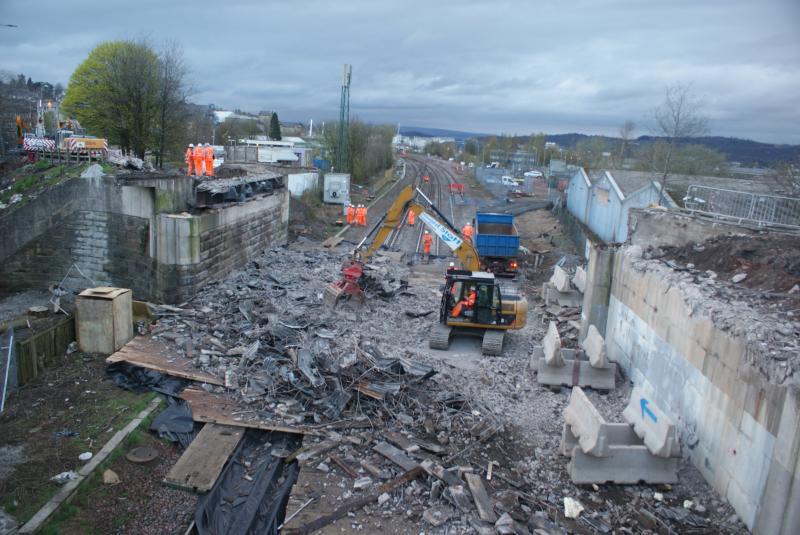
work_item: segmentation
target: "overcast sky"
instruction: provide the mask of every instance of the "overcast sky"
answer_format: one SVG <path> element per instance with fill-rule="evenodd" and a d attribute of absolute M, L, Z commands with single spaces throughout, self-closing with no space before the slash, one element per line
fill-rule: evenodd
<path fill-rule="evenodd" d="M 98 42 L 145 37 L 157 46 L 167 39 L 180 43 L 190 68 L 195 102 L 248 110 L 275 109 L 283 120 L 329 120 L 338 118 L 342 63 L 352 63 L 351 114 L 364 120 L 492 133 L 573 132 L 614 134 L 626 118 L 638 123 L 635 135 L 650 134 L 651 109 L 662 101 L 666 85 L 688 82 L 704 100 L 712 135 L 735 136 L 776 143 L 800 143 L 800 0 L 550 0 L 546 1 L 460 0 L 395 1 L 367 0 L 228 1 L 115 0 L 0 0 L 0 24 L 17 24 L 19 28 L 0 28 L 0 70 L 25 73 L 35 80 L 67 83 L 72 72 Z"/>

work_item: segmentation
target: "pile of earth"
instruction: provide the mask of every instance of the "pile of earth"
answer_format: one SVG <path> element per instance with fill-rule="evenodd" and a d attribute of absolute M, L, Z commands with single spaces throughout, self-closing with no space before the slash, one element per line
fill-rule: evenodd
<path fill-rule="evenodd" d="M 688 244 L 684 246 L 664 248 L 665 257 L 686 264 L 694 264 L 695 270 L 712 270 L 723 280 L 729 280 L 738 274 L 747 274 L 746 278 L 739 283 L 749 289 L 771 292 L 788 292 L 796 285 L 800 284 L 800 235 L 766 234 L 758 236 L 723 236 L 710 239 L 698 244 Z"/>

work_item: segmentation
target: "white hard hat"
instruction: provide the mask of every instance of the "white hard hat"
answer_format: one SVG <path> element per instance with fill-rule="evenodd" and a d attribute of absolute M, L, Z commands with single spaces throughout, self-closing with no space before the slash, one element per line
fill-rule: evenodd
<path fill-rule="evenodd" d="M 427 230 L 423 232 L 426 234 L 430 234 L 429 233 Z"/>
<path fill-rule="evenodd" d="M 194 147 L 194 145 L 190 143 L 189 146 L 190 147 Z"/>
<path fill-rule="evenodd" d="M 450 262 L 449 265 L 449 267 L 453 267 L 455 266 L 454 262 Z"/>
<path fill-rule="evenodd" d="M 211 145 L 209 143 L 205 143 L 205 147 L 206 145 L 207 147 Z"/>

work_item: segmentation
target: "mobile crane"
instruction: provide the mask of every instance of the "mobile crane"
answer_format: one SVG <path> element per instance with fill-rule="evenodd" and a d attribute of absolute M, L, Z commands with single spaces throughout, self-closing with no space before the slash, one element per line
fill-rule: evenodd
<path fill-rule="evenodd" d="M 459 334 L 481 336 L 483 353 L 489 355 L 501 355 L 505 331 L 524 328 L 527 317 L 527 302 L 512 285 L 501 285 L 492 273 L 481 272 L 478 253 L 470 241 L 462 238 L 452 224 L 420 190 L 408 185 L 401 192 L 381 219 L 357 246 L 351 258 L 346 260 L 342 269 L 342 279 L 329 285 L 325 291 L 325 302 L 332 307 L 343 298 L 366 299 L 362 288 L 365 265 L 388 238 L 392 231 L 400 227 L 407 209 L 411 211 L 446 245 L 451 249 L 460 262 L 460 269 L 448 269 L 445 276 L 445 283 L 441 299 L 438 322 L 431 331 L 429 346 L 434 349 L 448 349 L 451 336 Z M 425 200 L 427 207 L 417 201 L 417 195 Z M 365 249 L 364 244 L 374 233 L 374 237 Z"/>

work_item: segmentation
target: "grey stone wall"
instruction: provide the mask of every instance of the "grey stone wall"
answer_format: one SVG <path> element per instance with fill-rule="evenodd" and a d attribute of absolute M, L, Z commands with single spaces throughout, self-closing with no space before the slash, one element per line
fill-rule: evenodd
<path fill-rule="evenodd" d="M 70 273 L 63 286 L 70 290 L 82 288 L 90 284 L 81 272 L 98 285 L 117 285 L 132 288 L 137 295 L 149 295 L 151 290 L 151 275 L 153 263 L 148 254 L 150 223 L 148 219 L 109 212 L 80 210 L 67 215 L 61 215 L 51 219 L 51 227 L 37 237 L 27 243 L 13 255 L 0 264 L 0 293 L 31 289 L 46 289 L 49 285 L 57 283 Z M 71 269 L 74 263 L 81 270 Z"/>
<path fill-rule="evenodd" d="M 185 187 L 174 179 L 127 182 L 108 179 L 76 179 L 51 189 L 26 204 L 0 215 L 0 235 L 4 236 L 0 252 L 0 294 L 29 289 L 43 290 L 61 281 L 74 263 L 94 284 L 127 287 L 133 290 L 135 298 L 179 304 L 194 295 L 202 285 L 225 276 L 243 265 L 253 256 L 271 245 L 287 242 L 289 190 L 281 189 L 271 196 L 257 198 L 194 215 L 164 215 L 164 208 L 179 205 L 186 199 Z M 69 290 L 81 289 L 93 284 L 73 269 L 64 285 Z"/>

